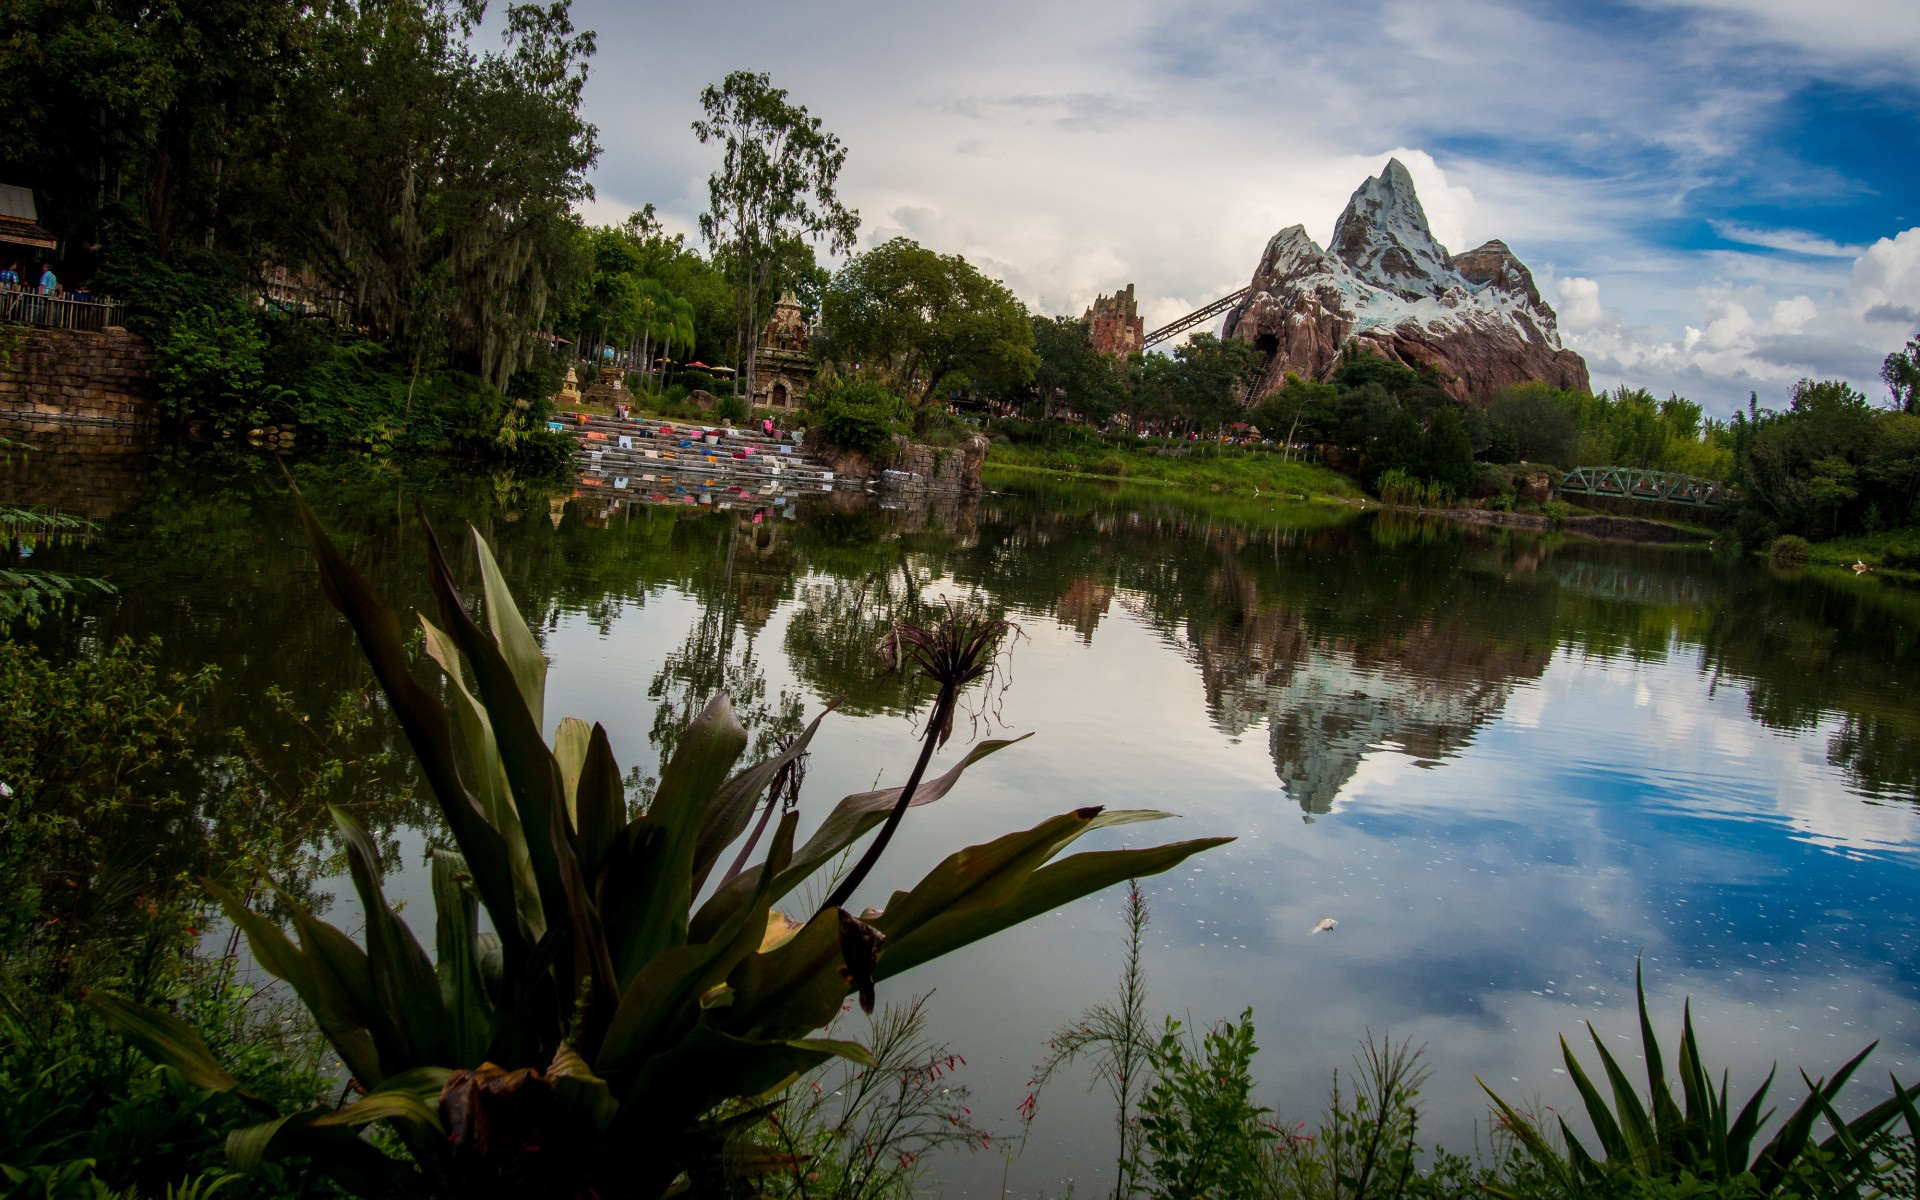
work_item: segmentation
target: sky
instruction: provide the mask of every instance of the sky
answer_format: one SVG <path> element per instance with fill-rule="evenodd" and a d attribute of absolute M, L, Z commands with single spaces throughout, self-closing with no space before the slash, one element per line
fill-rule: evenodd
<path fill-rule="evenodd" d="M 1041 313 L 1080 315 L 1097 295 L 1132 284 L 1149 329 L 1246 285 L 1268 237 L 1297 222 L 1324 245 L 1351 191 L 1395 156 L 1410 168 L 1437 240 L 1456 252 L 1499 237 L 1528 265 L 1600 389 L 1620 383 L 1688 396 L 1725 415 L 1757 392 L 1762 406 L 1782 406 L 1798 378 L 1846 378 L 1881 403 L 1880 362 L 1920 332 L 1920 16 L 1916 0 L 1651 0 L 1560 4 L 1467 0 L 1343 0 L 1336 2 L 989 0 L 934 5 L 825 0 L 789 5 L 722 0 L 677 6 L 574 0 L 575 22 L 600 34 L 585 107 L 604 144 L 586 217 L 609 224 L 652 202 L 670 230 L 696 235 L 718 153 L 691 134 L 701 89 L 737 69 L 764 71 L 848 147 L 840 196 L 862 214 L 860 249 L 901 235 L 968 259 Z"/>

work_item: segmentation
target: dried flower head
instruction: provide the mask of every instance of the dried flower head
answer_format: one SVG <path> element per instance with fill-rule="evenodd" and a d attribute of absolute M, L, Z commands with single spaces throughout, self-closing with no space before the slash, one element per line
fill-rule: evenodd
<path fill-rule="evenodd" d="M 1000 653 L 1009 634 L 1019 637 L 1019 625 L 966 605 L 957 605 L 950 599 L 943 599 L 941 616 L 929 625 L 904 623 L 893 626 L 877 648 L 888 671 L 914 670 L 933 681 L 940 689 L 935 702 L 933 726 L 928 733 L 942 747 L 951 736 L 957 695 L 970 683 L 985 676 L 990 680 L 1001 671 Z"/>

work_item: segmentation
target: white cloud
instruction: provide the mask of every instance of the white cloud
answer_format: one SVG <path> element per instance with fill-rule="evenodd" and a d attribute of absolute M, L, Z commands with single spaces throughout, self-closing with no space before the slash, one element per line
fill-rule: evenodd
<path fill-rule="evenodd" d="M 1883 395 L 1877 372 L 1884 355 L 1898 348 L 1920 322 L 1920 228 L 1875 242 L 1821 290 L 1779 296 L 1777 278 L 1722 280 L 1698 288 L 1678 338 L 1657 327 L 1630 323 L 1606 308 L 1597 282 L 1574 276 L 1555 281 L 1566 343 L 1587 357 L 1596 388 L 1621 383 L 1686 394 L 1721 415 L 1741 405 L 1748 390 L 1760 392 L 1763 402 L 1779 405 L 1791 383 L 1806 377 L 1847 379 L 1872 398 Z"/>
<path fill-rule="evenodd" d="M 1866 247 L 1842 244 L 1833 240 L 1799 230 L 1769 230 L 1730 221 L 1713 220 L 1708 223 L 1717 235 L 1729 241 L 1818 257 L 1856 258 L 1865 251 Z"/>

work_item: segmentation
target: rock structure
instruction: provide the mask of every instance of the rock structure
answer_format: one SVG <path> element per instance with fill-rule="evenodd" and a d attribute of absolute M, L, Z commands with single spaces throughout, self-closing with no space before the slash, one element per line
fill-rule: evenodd
<path fill-rule="evenodd" d="M 1098 353 L 1122 359 L 1145 349 L 1144 320 L 1138 315 L 1133 286 L 1131 282 L 1127 287 L 1111 296 L 1100 295 L 1082 318 L 1088 326 L 1092 345 Z"/>
<path fill-rule="evenodd" d="M 1433 367 L 1455 399 L 1484 398 L 1503 387 L 1532 380 L 1581 391 L 1591 386 L 1585 360 L 1560 344 L 1555 313 L 1541 297 L 1527 267 L 1498 239 L 1456 256 L 1434 240 L 1408 170 L 1396 159 L 1358 188 L 1336 224 L 1330 248 L 1324 250 L 1297 224 L 1280 231 L 1268 242 L 1245 298 L 1227 317 L 1223 335 L 1251 343 L 1270 354 L 1259 395 L 1276 390 L 1289 372 L 1311 379 L 1328 377 L 1348 344 L 1414 368 Z"/>
<path fill-rule="evenodd" d="M 12 342 L 0 365 L 0 414 L 129 425 L 149 425 L 155 420 L 154 348 L 145 338 L 116 327 L 99 332 L 7 326 L 0 329 L 0 337 Z"/>
<path fill-rule="evenodd" d="M 789 290 L 777 302 L 755 350 L 753 406 L 781 411 L 796 409 L 814 381 L 816 371 L 808 352 L 809 332 L 808 323 L 796 296 Z"/>

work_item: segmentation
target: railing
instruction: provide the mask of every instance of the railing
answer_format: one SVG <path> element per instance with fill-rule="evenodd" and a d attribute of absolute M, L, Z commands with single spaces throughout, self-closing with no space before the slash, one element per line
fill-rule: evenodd
<path fill-rule="evenodd" d="M 45 295 L 29 290 L 0 290 L 0 323 L 22 324 L 50 328 L 98 332 L 109 326 L 120 325 L 124 317 L 124 305 L 109 299 L 97 300 Z"/>
<path fill-rule="evenodd" d="M 1731 492 L 1727 485 L 1716 481 L 1678 474 L 1620 467 L 1578 467 L 1566 474 L 1559 489 L 1563 495 L 1618 497 L 1686 505 L 1704 508 L 1716 508 L 1731 500 Z"/>

